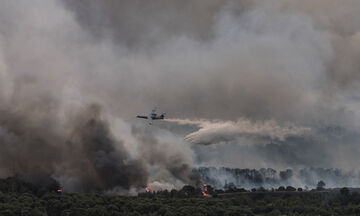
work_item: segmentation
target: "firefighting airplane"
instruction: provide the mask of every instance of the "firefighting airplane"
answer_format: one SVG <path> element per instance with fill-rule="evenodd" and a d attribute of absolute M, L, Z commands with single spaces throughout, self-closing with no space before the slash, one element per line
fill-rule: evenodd
<path fill-rule="evenodd" d="M 142 115 L 138 115 L 137 118 L 149 119 L 148 120 L 149 125 L 152 125 L 152 121 L 155 120 L 161 120 L 165 118 L 166 113 L 162 113 L 161 115 L 157 115 L 156 112 L 156 108 L 154 108 L 151 113 L 147 116 Z"/>

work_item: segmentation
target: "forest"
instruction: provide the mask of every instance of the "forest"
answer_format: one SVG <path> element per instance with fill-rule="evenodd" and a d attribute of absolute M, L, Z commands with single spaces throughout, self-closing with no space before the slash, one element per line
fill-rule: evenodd
<path fill-rule="evenodd" d="M 0 180 L 0 215 L 9 216 L 29 215 L 34 216 L 46 215 L 51 216 L 96 216 L 109 215 L 113 216 L 124 215 L 149 215 L 153 216 L 160 215 L 164 216 L 187 215 L 231 216 L 240 215 L 360 215 L 360 193 L 353 188 L 329 189 L 324 188 L 325 183 L 321 181 L 316 189 L 306 191 L 301 188 L 296 188 L 289 186 L 282 186 L 278 188 L 269 190 L 262 188 L 248 190 L 232 186 L 222 190 L 215 190 L 209 185 L 195 187 L 187 185 L 179 190 L 148 192 L 140 193 L 136 196 L 124 196 L 100 193 L 70 193 L 62 192 L 59 185 L 55 180 L 49 179 L 38 184 L 34 184 L 17 177 L 11 177 Z"/>

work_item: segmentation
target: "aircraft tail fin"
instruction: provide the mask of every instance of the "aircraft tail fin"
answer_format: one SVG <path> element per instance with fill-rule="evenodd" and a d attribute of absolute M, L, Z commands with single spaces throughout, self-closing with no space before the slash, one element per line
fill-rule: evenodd
<path fill-rule="evenodd" d="M 165 118 L 166 113 L 162 113 L 160 117 L 163 119 Z"/>

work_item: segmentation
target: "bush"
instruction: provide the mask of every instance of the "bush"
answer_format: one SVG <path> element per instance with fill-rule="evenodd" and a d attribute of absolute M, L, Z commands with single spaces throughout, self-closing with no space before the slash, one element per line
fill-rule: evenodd
<path fill-rule="evenodd" d="M 344 196 L 348 196 L 349 194 L 350 193 L 348 188 L 344 187 L 340 189 L 340 194 Z"/>
<path fill-rule="evenodd" d="M 278 191 L 285 191 L 285 187 L 284 186 L 280 186 L 277 190 Z"/>
<path fill-rule="evenodd" d="M 287 186 L 286 189 L 286 191 L 296 191 L 296 188 L 295 188 L 291 186 Z"/>

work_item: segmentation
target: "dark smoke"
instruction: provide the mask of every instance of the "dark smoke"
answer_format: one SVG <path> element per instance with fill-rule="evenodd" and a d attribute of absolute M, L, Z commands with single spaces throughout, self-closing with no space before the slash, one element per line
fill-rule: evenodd
<path fill-rule="evenodd" d="M 130 158 L 121 141 L 115 140 L 109 130 L 108 123 L 101 118 L 100 107 L 97 105 L 92 105 L 85 110 L 81 110 L 79 114 L 73 118 L 70 127 L 73 127 L 69 139 L 66 144 L 66 148 L 68 148 L 67 156 L 70 161 L 67 168 L 71 170 L 71 166 L 75 168 L 75 176 L 81 181 L 79 187 L 86 191 L 98 190 L 102 191 L 111 189 L 117 186 L 122 188 L 128 190 L 132 187 L 146 187 L 147 179 L 147 173 L 142 161 Z"/>
<path fill-rule="evenodd" d="M 0 141 L 1 145 L 0 160 L 0 172 L 2 177 L 19 173 L 32 175 L 37 172 L 40 175 L 51 175 L 56 168 L 56 163 L 60 161 L 63 153 L 62 146 L 64 143 L 64 137 L 57 133 L 54 119 L 52 119 L 48 116 L 42 116 L 42 118 L 37 118 L 36 113 L 31 115 L 18 109 L 2 107 L 0 117 Z M 51 112 L 45 109 L 42 110 Z M 43 107 L 37 107 L 40 109 Z"/>
<path fill-rule="evenodd" d="M 121 141 L 115 140 L 110 131 L 108 123 L 101 117 L 101 109 L 99 105 L 92 104 L 77 111 L 65 124 L 69 127 L 60 134 L 53 124 L 56 124 L 57 119 L 53 117 L 44 115 L 44 119 L 39 122 L 32 115 L 24 116 L 22 112 L 18 112 L 7 109 L 2 109 L 0 122 L 1 130 L 1 143 L 2 145 L 0 169 L 3 177 L 16 174 L 23 176 L 29 181 L 42 182 L 35 179 L 45 179 L 51 176 L 57 177 L 68 191 L 98 191 L 109 190 L 115 187 L 120 187 L 127 190 L 132 187 L 141 188 L 146 186 L 147 180 L 147 173 L 141 161 L 132 159 L 125 149 Z"/>

